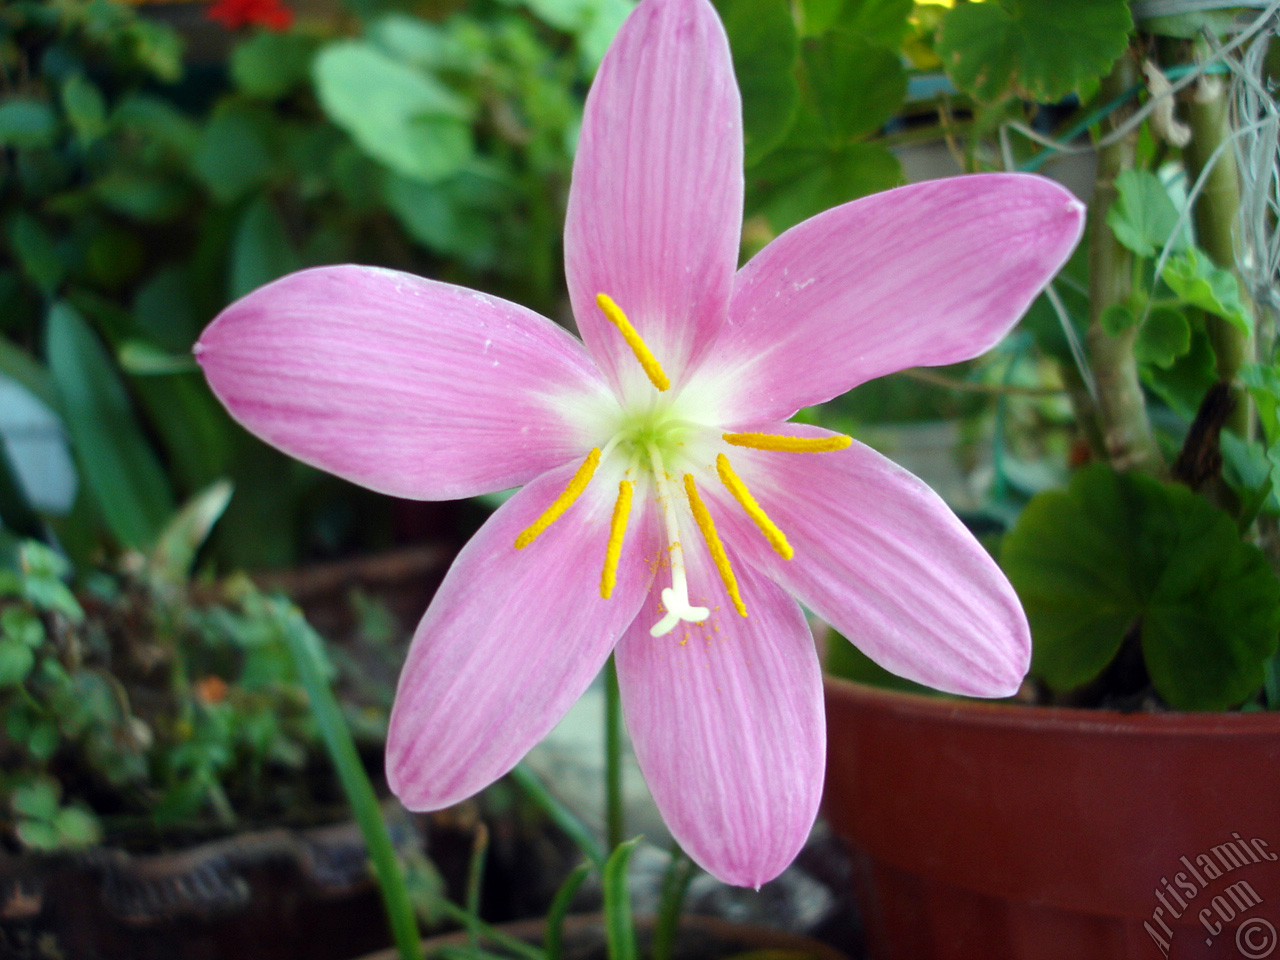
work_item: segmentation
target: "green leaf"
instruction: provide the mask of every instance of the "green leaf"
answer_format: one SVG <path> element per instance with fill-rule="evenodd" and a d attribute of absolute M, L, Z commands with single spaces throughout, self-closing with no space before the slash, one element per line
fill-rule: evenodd
<path fill-rule="evenodd" d="M 429 75 L 390 58 L 376 48 L 360 41 L 343 41 L 326 46 L 314 60 L 313 75 L 320 103 L 331 120 L 348 132 L 365 152 L 402 175 L 426 182 L 437 181 L 460 171 L 472 154 L 468 104 Z"/>
<path fill-rule="evenodd" d="M 51 146 L 56 139 L 58 130 L 57 115 L 51 106 L 42 100 L 23 97 L 9 97 L 0 106 L 0 146 L 30 149 Z"/>
<path fill-rule="evenodd" d="M 366 38 L 396 61 L 433 71 L 446 70 L 466 74 L 473 72 L 474 63 L 469 50 L 462 49 L 464 45 L 456 43 L 447 28 L 401 12 L 391 12 L 370 23 L 365 30 Z M 565 9 L 577 11 L 577 4 L 565 4 Z"/>
<path fill-rule="evenodd" d="M 720 0 L 717 6 L 729 38 L 735 72 L 742 95 L 746 166 L 750 167 L 782 141 L 793 120 L 798 96 L 795 69 L 799 48 L 797 35 L 789 4 L 782 0 Z"/>
<path fill-rule="evenodd" d="M 754 171 L 759 178 L 751 192 L 775 232 L 780 232 L 816 214 L 852 199 L 895 186 L 901 182 L 901 167 L 897 157 L 878 143 L 856 143 L 834 151 L 819 147 L 792 147 L 790 137 L 788 143 L 771 153 Z"/>
<path fill-rule="evenodd" d="M 912 0 L 805 0 L 800 5 L 802 28 L 805 36 L 817 36 L 834 27 L 862 37 L 873 42 L 896 48 L 902 40 L 914 7 Z"/>
<path fill-rule="evenodd" d="M 182 74 L 182 40 L 172 28 L 155 20 L 137 19 L 128 25 L 133 56 L 160 80 L 171 82 L 178 80 Z"/>
<path fill-rule="evenodd" d="M 102 827 L 97 817 L 87 809 L 79 806 L 69 806 L 61 809 L 53 820 L 53 825 L 59 836 L 59 846 L 65 849 L 72 849 L 93 846 L 102 840 Z"/>
<path fill-rule="evenodd" d="M 1139 362 L 1153 364 L 1165 369 L 1171 368 L 1177 359 L 1187 354 L 1191 348 L 1192 334 L 1190 323 L 1182 311 L 1172 307 L 1153 307 L 1140 328 L 1134 347 L 1134 356 Z"/>
<path fill-rule="evenodd" d="M 62 101 L 63 109 L 72 128 L 82 144 L 88 145 L 100 138 L 107 131 L 107 110 L 105 100 L 96 86 L 79 73 L 72 73 L 62 87 Z"/>
<path fill-rule="evenodd" d="M 35 819 L 48 821 L 53 819 L 58 812 L 61 793 L 61 787 L 57 780 L 47 776 L 38 776 L 13 790 L 10 800 L 10 805 L 15 814 Z"/>
<path fill-rule="evenodd" d="M 154 583 L 178 587 L 191 577 L 197 553 L 208 537 L 214 525 L 224 512 L 231 498 L 233 487 L 227 480 L 219 480 L 189 500 L 162 531 L 147 560 L 147 571 Z"/>
<path fill-rule="evenodd" d="M 193 170 L 217 200 L 223 203 L 234 202 L 269 179 L 272 165 L 271 134 L 274 121 L 269 113 L 230 102 L 218 109 L 205 131 L 200 146 L 193 160 Z"/>
<path fill-rule="evenodd" d="M 15 832 L 18 838 L 27 849 L 42 850 L 57 850 L 60 845 L 60 837 L 54 825 L 48 822 L 33 820 L 22 820 L 16 825 Z"/>
<path fill-rule="evenodd" d="M 1143 382 L 1180 416 L 1189 421 L 1194 418 L 1207 390 L 1218 380 L 1214 352 L 1203 324 L 1197 323 L 1191 325 L 1191 341 L 1189 350 L 1173 362 L 1167 369 L 1152 365 L 1141 366 L 1140 371 Z"/>
<path fill-rule="evenodd" d="M 1244 364 L 1239 371 L 1240 380 L 1248 390 L 1257 408 L 1258 416 L 1269 444 L 1280 444 L 1280 365 Z"/>
<path fill-rule="evenodd" d="M 1280 585 L 1259 548 L 1242 541 L 1233 519 L 1187 488 L 1138 475 L 1121 475 L 1100 464 L 1078 472 L 1067 489 L 1035 496 L 1004 541 L 1001 562 L 1027 610 L 1034 639 L 1033 671 L 1056 689 L 1069 690 L 1089 681 L 1113 659 L 1128 629 L 1139 624 L 1143 654 L 1154 687 L 1167 702 L 1178 709 L 1221 709 L 1237 705 L 1261 688 L 1265 661 L 1276 651 L 1280 619 Z"/>
<path fill-rule="evenodd" d="M 109 209 L 126 217 L 145 223 L 159 223 L 169 221 L 185 211 L 190 191 L 177 183 L 154 175 L 119 169 L 114 169 L 92 184 L 93 195 Z"/>
<path fill-rule="evenodd" d="M 30 673 L 34 665 L 34 655 L 31 648 L 18 641 L 7 639 L 0 640 L 0 688 L 15 686 L 23 682 Z"/>
<path fill-rule="evenodd" d="M 412 237 L 440 254 L 457 257 L 472 267 L 481 268 L 492 266 L 501 254 L 502 212 L 518 202 L 518 197 L 507 183 L 464 171 L 453 177 L 430 184 L 393 174 L 385 178 L 384 193 L 387 205 Z"/>
<path fill-rule="evenodd" d="M 1239 282 L 1231 271 L 1215 265 L 1203 251 L 1192 248 L 1166 262 L 1162 275 L 1164 282 L 1183 300 L 1231 323 L 1246 335 L 1251 335 L 1253 323 L 1251 310 L 1241 298 Z"/>
<path fill-rule="evenodd" d="M 290 32 L 258 31 L 235 47 L 230 58 L 230 71 L 235 84 L 249 96 L 267 100 L 279 99 L 293 92 L 307 83 L 314 51 L 313 43 L 306 35 Z"/>
<path fill-rule="evenodd" d="M 23 742 L 29 754 L 35 759 L 41 761 L 46 761 L 51 758 L 58 749 L 60 737 L 56 724 L 51 721 L 45 720 L 35 724 Z"/>
<path fill-rule="evenodd" d="M 18 211 L 11 216 L 8 223 L 8 236 L 10 244 L 25 275 L 47 296 L 52 296 L 65 275 L 67 268 L 51 234 L 39 220 L 27 213 Z"/>
<path fill-rule="evenodd" d="M 34 649 L 43 644 L 46 635 L 43 624 L 35 614 L 21 606 L 11 606 L 0 611 L 0 635 L 5 641 L 19 643 Z"/>
<path fill-rule="evenodd" d="M 1179 231 L 1175 239 L 1174 232 L 1178 225 L 1179 212 L 1168 192 L 1158 177 L 1149 171 L 1128 169 L 1121 172 L 1114 181 L 1119 195 L 1107 213 L 1106 220 L 1120 243 L 1141 257 L 1154 257 L 1172 241 L 1173 250 L 1185 249 L 1188 243 L 1185 229 Z"/>
<path fill-rule="evenodd" d="M 1106 333 L 1112 336 L 1118 336 L 1133 327 L 1138 321 L 1138 317 L 1133 308 L 1127 303 L 1112 303 L 1105 308 L 1099 318 L 1099 324 Z"/>
<path fill-rule="evenodd" d="M 130 95 L 120 101 L 112 115 L 111 122 L 114 127 L 119 127 L 147 141 L 160 145 L 181 159 L 191 158 L 200 147 L 202 132 L 198 124 L 167 100 L 157 96 L 139 93 Z"/>
<path fill-rule="evenodd" d="M 842 31 L 831 31 L 819 39 L 806 40 L 802 45 L 801 59 L 807 84 L 812 94 L 815 107 L 827 140 L 834 147 L 878 130 L 899 110 L 906 92 L 907 78 L 896 50 L 872 43 L 856 35 Z"/>
<path fill-rule="evenodd" d="M 153 542 L 173 508 L 173 499 L 163 469 L 142 433 L 126 391 L 110 355 L 80 315 L 70 305 L 60 302 L 51 307 L 48 319 L 46 353 L 81 473 L 113 534 L 125 546 L 141 549 Z"/>
<path fill-rule="evenodd" d="M 198 364 L 190 353 L 175 354 L 146 341 L 130 340 L 122 343 L 117 353 L 117 357 L 122 370 L 129 374 L 139 376 L 167 376 L 179 373 L 198 372 Z"/>
<path fill-rule="evenodd" d="M 1076 0 L 1068 4 L 1057 0 L 989 0 L 983 3 L 963 3 L 952 9 L 944 20 L 937 48 L 947 73 L 958 88 L 981 101 L 991 102 L 1015 95 L 1038 102 L 1053 103 L 1103 76 L 1126 47 L 1132 23 L 1127 0 Z"/>
<path fill-rule="evenodd" d="M 256 199 L 246 207 L 233 238 L 229 292 L 229 299 L 233 300 L 300 267 L 300 260 L 290 241 L 283 221 L 268 198 L 264 196 Z"/>
<path fill-rule="evenodd" d="M 630 858 L 643 838 L 638 837 L 617 845 L 606 862 L 603 873 L 603 894 L 608 956 L 610 960 L 637 960 L 637 948 L 631 910 L 631 901 L 627 881 L 627 871 Z"/>
<path fill-rule="evenodd" d="M 592 867 L 590 863 L 581 863 L 571 871 L 555 895 L 546 916 L 544 940 L 544 948 L 548 960 L 563 960 L 563 942 L 564 922 L 569 913 L 576 894 L 591 871 Z"/>

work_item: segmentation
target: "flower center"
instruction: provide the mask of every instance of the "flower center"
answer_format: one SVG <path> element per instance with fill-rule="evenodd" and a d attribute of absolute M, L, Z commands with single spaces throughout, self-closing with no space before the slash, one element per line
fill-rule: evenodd
<path fill-rule="evenodd" d="M 612 516 L 600 586 L 601 596 L 608 600 L 614 587 L 637 483 L 651 484 L 662 514 L 672 586 L 661 589 L 663 615 L 649 630 L 655 638 L 670 633 L 680 622 L 701 623 L 711 615 L 707 606 L 695 606 L 690 600 L 681 525 L 696 526 L 737 613 L 744 617 L 748 615 L 734 574 L 713 519 L 698 490 L 694 473 L 709 473 L 713 427 L 688 418 L 678 403 L 661 396 L 671 385 L 658 360 L 618 306 L 602 292 L 596 302 L 624 339 L 658 392 L 644 408 L 624 411 L 605 444 L 591 450 L 564 490 L 538 518 L 515 539 L 514 547 L 524 549 L 563 514 L 587 487 L 600 464 L 616 458 L 625 465 Z M 779 555 L 788 560 L 795 554 L 782 531 L 777 527 L 732 468 L 724 451 L 715 453 L 715 475 Z M 722 433 L 718 439 L 731 446 L 778 452 L 816 453 L 843 449 L 853 442 L 846 436 L 812 438 L 756 433 Z M 678 476 L 682 474 L 684 499 L 677 499 Z"/>

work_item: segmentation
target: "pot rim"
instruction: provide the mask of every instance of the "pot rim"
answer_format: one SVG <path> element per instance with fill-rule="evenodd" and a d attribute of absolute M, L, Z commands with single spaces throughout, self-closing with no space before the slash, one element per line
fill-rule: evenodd
<path fill-rule="evenodd" d="M 952 723 L 969 726 L 1106 735 L 1175 734 L 1214 737 L 1264 736 L 1273 737 L 1280 733 L 1280 711 L 1126 712 L 1116 710 L 1033 705 L 1001 700 L 983 700 L 943 695 L 936 696 L 888 689 L 824 674 L 824 687 L 828 698 L 836 698 L 864 708 L 873 708 L 909 719 Z"/>

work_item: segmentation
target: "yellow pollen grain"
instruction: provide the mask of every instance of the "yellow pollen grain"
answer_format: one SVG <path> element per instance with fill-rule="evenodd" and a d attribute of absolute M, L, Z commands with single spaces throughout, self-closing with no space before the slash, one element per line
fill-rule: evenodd
<path fill-rule="evenodd" d="M 724 433 L 722 439 L 732 445 L 759 450 L 810 453 L 831 452 L 844 449 L 852 445 L 852 439 L 844 435 L 838 435 L 822 437 L 800 437 L 749 432 L 745 433 Z"/>
<path fill-rule="evenodd" d="M 785 559 L 790 560 L 795 554 L 783 533 L 772 521 L 754 498 L 742 480 L 734 473 L 726 456 L 722 453 L 717 455 L 717 472 L 724 485 L 739 503 L 750 518 L 758 527 L 776 552 Z"/>
<path fill-rule="evenodd" d="M 626 479 L 619 481 L 619 491 L 612 517 L 604 567 L 602 572 L 600 589 L 601 597 L 608 600 L 616 583 L 616 575 L 633 496 L 633 483 Z"/>
<path fill-rule="evenodd" d="M 608 318 L 617 328 L 643 368 L 653 385 L 660 391 L 666 391 L 670 386 L 670 381 L 656 358 L 624 313 L 606 293 L 599 293 L 596 299 L 598 305 Z"/>
<path fill-rule="evenodd" d="M 565 512 L 575 501 L 586 488 L 600 461 L 601 453 L 600 448 L 593 448 L 576 472 L 565 489 L 539 517 L 536 521 L 518 535 L 514 542 L 515 549 L 522 549 L 530 544 Z"/>
<path fill-rule="evenodd" d="M 721 541 L 717 533 L 713 518 L 699 495 L 692 474 L 684 474 L 684 484 L 692 514 L 702 534 L 712 559 L 737 612 L 744 617 L 748 615 L 745 605 L 741 597 L 738 585 Z"/>

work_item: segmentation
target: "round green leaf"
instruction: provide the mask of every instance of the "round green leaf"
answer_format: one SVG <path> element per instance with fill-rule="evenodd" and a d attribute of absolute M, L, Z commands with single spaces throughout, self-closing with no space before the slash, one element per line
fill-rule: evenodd
<path fill-rule="evenodd" d="M 1119 474 L 1099 464 L 1078 472 L 1067 490 L 1044 493 L 1033 498 L 1003 543 L 1002 564 L 1026 608 L 1034 637 L 1033 671 L 1055 689 L 1070 690 L 1092 679 L 1113 659 L 1126 633 L 1137 625 L 1148 672 L 1156 689 L 1169 704 L 1180 709 L 1221 709 L 1238 704 L 1261 688 L 1265 661 L 1276 652 L 1280 621 L 1280 585 L 1259 549 L 1242 541 L 1231 518 L 1188 489 L 1142 476 Z"/>
<path fill-rule="evenodd" d="M 1129 169 L 1121 172 L 1114 181 L 1119 197 L 1107 212 L 1106 221 L 1120 243 L 1141 257 L 1153 257 L 1172 241 L 1173 249 L 1184 249 L 1187 245 L 1186 229 L 1178 231 L 1176 240 L 1173 233 L 1179 225 L 1179 212 L 1164 185 L 1157 176 L 1149 171 Z"/>
<path fill-rule="evenodd" d="M 468 105 L 429 75 L 390 58 L 371 45 L 357 41 L 344 41 L 327 46 L 314 61 L 313 74 L 319 100 L 331 120 L 347 131 L 366 153 L 404 175 L 430 183 L 458 172 L 471 156 L 472 148 Z"/>
<path fill-rule="evenodd" d="M 1143 363 L 1151 363 L 1166 369 L 1170 368 L 1178 358 L 1190 351 L 1192 339 L 1190 323 L 1183 312 L 1173 307 L 1160 306 L 1152 308 L 1140 329 L 1134 345 L 1134 358 Z"/>
<path fill-rule="evenodd" d="M 746 166 L 750 167 L 778 144 L 785 136 L 795 114 L 798 91 L 794 73 L 798 49 L 797 33 L 789 5 L 783 0 L 721 0 L 717 5 L 729 38 L 735 71 L 742 95 Z"/>
<path fill-rule="evenodd" d="M 856 34 L 834 30 L 819 39 L 806 40 L 802 45 L 801 60 L 807 85 L 813 96 L 813 103 L 829 142 L 835 146 L 876 131 L 894 116 L 903 102 L 907 86 L 907 78 L 898 53 L 891 48 L 873 43 Z"/>
<path fill-rule="evenodd" d="M 1014 94 L 1039 102 L 1054 102 L 1105 74 L 1124 50 L 1133 24 L 1126 0 L 995 0 L 957 5 L 944 20 L 938 46 L 946 71 L 958 88 L 987 103 Z"/>

